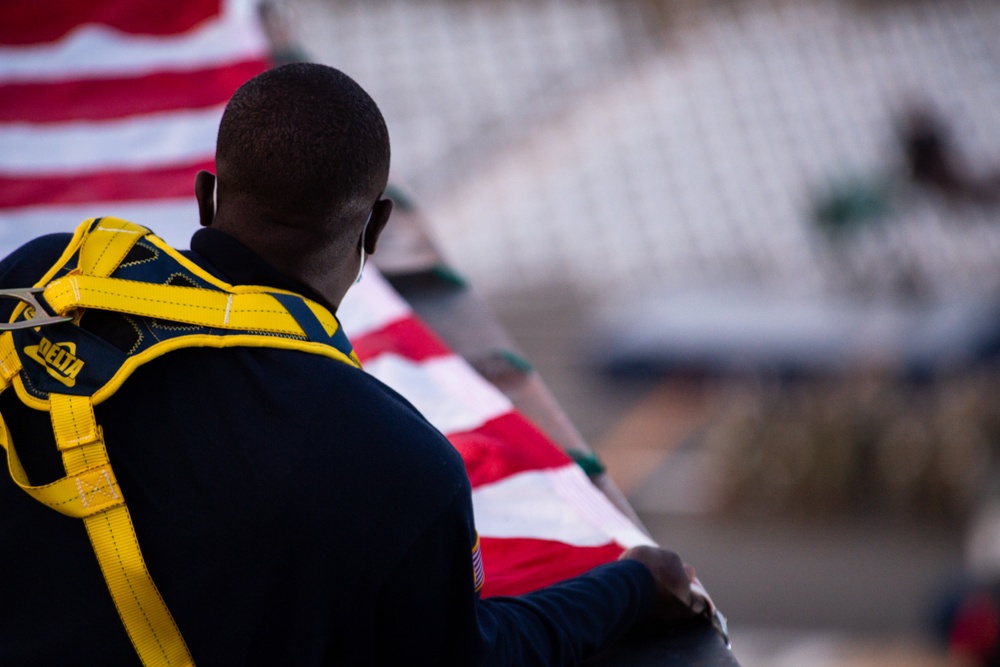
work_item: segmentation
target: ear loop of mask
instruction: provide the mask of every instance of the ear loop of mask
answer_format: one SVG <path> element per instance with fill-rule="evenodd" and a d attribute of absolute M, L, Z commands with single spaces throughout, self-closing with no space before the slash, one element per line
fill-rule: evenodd
<path fill-rule="evenodd" d="M 362 231 L 360 250 L 360 264 L 357 277 L 354 282 L 355 286 L 362 280 L 366 257 L 365 248 L 365 238 L 368 226 L 372 216 L 373 211 L 370 212 Z"/>
<path fill-rule="evenodd" d="M 213 197 L 212 201 L 213 205 L 213 211 L 212 220 L 214 223 L 217 213 L 218 183 L 218 179 L 216 178 L 213 185 Z"/>

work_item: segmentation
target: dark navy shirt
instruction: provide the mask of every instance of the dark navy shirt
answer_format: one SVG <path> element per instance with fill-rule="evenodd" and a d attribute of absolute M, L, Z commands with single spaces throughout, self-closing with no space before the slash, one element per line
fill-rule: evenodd
<path fill-rule="evenodd" d="M 651 573 L 635 561 L 614 563 L 545 590 L 516 598 L 478 599 L 470 556 L 475 537 L 470 487 L 461 458 L 444 437 L 398 394 L 362 371 L 337 361 L 302 352 L 255 348 L 176 350 L 139 368 L 113 396 L 95 408 L 111 461 L 129 508 L 145 560 L 198 665 L 473 664 L 550 665 L 571 663 L 622 633 L 650 611 L 656 594 Z M 139 664 L 114 607 L 81 521 L 61 515 L 28 498 L 5 474 L 0 478 L 0 665 Z M 234 284 L 260 284 L 308 293 L 224 233 L 207 228 L 194 235 L 189 256 L 207 270 Z M 33 485 L 63 476 L 47 414 L 21 406 L 12 388 L 0 395 L 0 407 Z M 70 235 L 50 235 L 30 242 L 0 263 L 0 288 L 32 286 L 59 257 Z M 5 302 L 0 313 L 6 322 L 14 304 Z"/>

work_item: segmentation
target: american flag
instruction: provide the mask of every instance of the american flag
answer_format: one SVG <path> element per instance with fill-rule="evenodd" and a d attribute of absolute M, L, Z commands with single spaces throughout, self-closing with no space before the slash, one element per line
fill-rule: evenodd
<path fill-rule="evenodd" d="M 97 215 L 110 215 L 140 222 L 173 243 L 186 244 L 198 221 L 192 195 L 193 174 L 200 168 L 214 169 L 214 141 L 224 104 L 239 85 L 268 66 L 268 45 L 250 3 L 201 0 L 159 3 L 118 0 L 8 0 L 0 4 L 0 247 L 6 251 L 43 232 L 72 230 L 75 222 Z"/>
<path fill-rule="evenodd" d="M 378 273 L 370 272 L 347 296 L 339 309 L 344 326 L 366 370 L 397 390 L 417 407 L 447 437 L 463 457 L 473 488 L 473 503 L 485 574 L 484 596 L 521 594 L 578 574 L 617 557 L 624 547 L 652 542 L 593 485 L 580 467 L 514 408 L 508 398 L 479 375 L 465 360 L 455 354 L 415 316 L 408 305 Z"/>
<path fill-rule="evenodd" d="M 184 247 L 197 224 L 192 181 L 198 168 L 214 171 L 214 139 L 225 102 L 239 85 L 268 66 L 268 45 L 251 1 L 188 0 L 166 3 L 141 3 L 130 0 L 8 0 L 0 4 L 0 250 L 4 255 L 21 243 L 45 232 L 72 230 L 84 218 L 111 214 L 146 226 L 176 246 Z M 367 270 L 365 278 L 348 296 L 338 313 L 366 369 L 404 395 L 443 433 L 463 456 L 470 477 L 485 580 L 483 595 L 520 594 L 578 574 L 617 557 L 625 547 L 651 542 L 594 487 L 581 469 L 512 406 L 508 399 L 430 331 L 375 270 Z"/>

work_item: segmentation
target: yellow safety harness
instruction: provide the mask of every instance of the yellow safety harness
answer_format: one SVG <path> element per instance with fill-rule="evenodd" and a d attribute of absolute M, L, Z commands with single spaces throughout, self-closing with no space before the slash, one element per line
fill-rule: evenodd
<path fill-rule="evenodd" d="M 101 427 L 95 421 L 94 406 L 112 395 L 137 367 L 170 351 L 186 347 L 256 346 L 298 350 L 321 355 L 356 366 L 360 365 L 335 316 L 323 306 L 291 292 L 256 286 L 231 286 L 219 280 L 171 248 L 145 228 L 116 218 L 99 218 L 83 222 L 57 264 L 31 289 L 4 291 L 21 301 L 0 337 L 0 393 L 12 385 L 24 404 L 50 413 L 57 448 L 61 453 L 66 476 L 48 484 L 33 486 L 19 460 L 8 427 L 0 415 L 0 444 L 6 451 L 8 470 L 13 481 L 34 499 L 66 515 L 82 519 L 107 584 L 125 628 L 144 666 L 175 666 L 195 664 L 182 636 L 147 570 L 124 498 L 107 455 Z M 111 343 L 80 325 L 89 309 L 118 314 L 134 332 L 124 345 Z"/>

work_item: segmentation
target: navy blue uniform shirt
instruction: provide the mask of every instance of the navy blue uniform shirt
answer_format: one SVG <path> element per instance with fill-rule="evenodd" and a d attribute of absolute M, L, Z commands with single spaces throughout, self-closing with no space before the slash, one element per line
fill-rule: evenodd
<path fill-rule="evenodd" d="M 474 590 L 471 550 L 475 538 L 469 481 L 458 453 L 404 398 L 364 372 L 337 361 L 302 352 L 256 348 L 189 348 L 169 353 L 139 368 L 113 396 L 95 410 L 148 567 L 200 667 L 242 665 L 439 664 L 567 665 L 625 631 L 652 608 L 654 593 L 653 576 L 638 562 L 619 562 L 527 596 L 480 600 Z M 29 498 L 3 473 L 0 482 L 0 665 L 139 664 L 113 605 L 81 521 L 58 514 Z M 207 228 L 195 234 L 189 256 L 206 270 L 234 284 L 260 284 L 307 293 L 224 233 Z M 0 407 L 33 485 L 63 476 L 47 413 L 26 409 L 11 388 L 0 397 Z M 56 260 L 71 237 L 64 234 L 36 238 L 0 263 L 0 288 L 32 286 Z M 6 322 L 14 302 L 6 302 L 0 312 Z"/>

